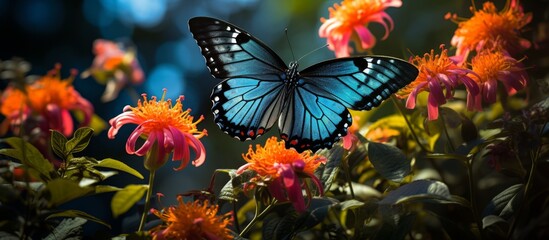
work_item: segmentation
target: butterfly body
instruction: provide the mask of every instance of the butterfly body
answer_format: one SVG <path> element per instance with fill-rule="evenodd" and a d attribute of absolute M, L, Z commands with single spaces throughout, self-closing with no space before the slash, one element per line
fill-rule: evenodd
<path fill-rule="evenodd" d="M 368 110 L 378 105 L 392 94 L 415 79 L 419 71 L 412 65 L 399 59 L 381 56 L 370 56 L 343 58 L 328 60 L 298 71 L 299 65 L 295 60 L 287 66 L 276 53 L 260 41 L 243 30 L 229 23 L 217 19 L 205 17 L 196 17 L 189 21 L 190 30 L 200 48 L 212 76 L 223 80 L 214 87 L 211 96 L 214 119 L 219 128 L 228 134 L 242 141 L 256 138 L 270 130 L 277 122 L 281 138 L 286 140 L 286 146 L 294 148 L 300 152 L 307 149 L 315 150 L 330 147 L 347 133 L 347 128 L 352 124 L 352 118 L 347 108 L 358 110 Z"/>

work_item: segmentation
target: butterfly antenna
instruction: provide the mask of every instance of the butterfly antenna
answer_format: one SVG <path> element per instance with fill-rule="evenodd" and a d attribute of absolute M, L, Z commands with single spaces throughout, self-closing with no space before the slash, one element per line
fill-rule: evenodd
<path fill-rule="evenodd" d="M 288 35 L 288 30 L 289 29 L 285 28 L 285 33 L 288 44 L 292 55 L 294 62 L 295 60 L 296 62 L 295 57 L 290 41 Z"/>
<path fill-rule="evenodd" d="M 311 51 L 303 56 L 299 59 L 297 60 L 298 62 L 305 57 L 325 47 L 329 46 L 329 44 L 325 44 L 325 45 L 319 47 Z"/>

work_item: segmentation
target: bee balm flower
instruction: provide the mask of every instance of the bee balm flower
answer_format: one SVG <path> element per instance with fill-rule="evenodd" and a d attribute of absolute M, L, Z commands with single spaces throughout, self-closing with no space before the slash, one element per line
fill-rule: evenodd
<path fill-rule="evenodd" d="M 139 100 L 137 107 L 126 106 L 123 113 L 117 116 L 109 121 L 111 127 L 108 132 L 108 137 L 113 139 L 121 127 L 126 124 L 131 123 L 138 125 L 127 140 L 126 147 L 127 153 L 142 156 L 152 150 L 156 156 L 148 157 L 145 163 L 145 167 L 150 170 L 155 170 L 165 163 L 168 155 L 173 151 L 172 161 L 181 161 L 180 166 L 174 170 L 182 170 L 189 163 L 190 157 L 190 149 L 194 150 L 196 154 L 196 158 L 192 161 L 192 165 L 199 166 L 205 161 L 205 150 L 203 144 L 198 140 L 207 134 L 206 130 L 199 131 L 196 126 L 199 122 L 203 120 L 203 115 L 197 121 L 193 121 L 193 116 L 190 116 L 190 109 L 183 111 L 182 106 L 183 95 L 176 100 L 176 104 L 172 106 L 172 99 L 164 100 L 164 95 L 159 102 L 154 96 L 149 100 L 145 94 L 143 94 L 143 101 Z M 139 137 L 143 137 L 146 139 L 142 146 L 136 150 L 136 142 Z"/>
<path fill-rule="evenodd" d="M 359 37 L 356 41 L 357 47 L 364 49 L 369 49 L 373 48 L 376 42 L 375 36 L 368 30 L 367 25 L 371 22 L 376 22 L 381 24 L 385 29 L 385 34 L 382 39 L 386 39 L 393 28 L 393 23 L 392 19 L 384 10 L 389 7 L 400 7 L 402 4 L 401 0 L 344 0 L 340 5 L 336 4 L 329 8 L 330 15 L 330 19 L 321 18 L 322 25 L 319 30 L 319 36 L 323 38 L 327 38 L 328 48 L 335 52 L 336 57 L 345 57 L 350 55 L 351 51 L 348 44 L 354 34 Z"/>

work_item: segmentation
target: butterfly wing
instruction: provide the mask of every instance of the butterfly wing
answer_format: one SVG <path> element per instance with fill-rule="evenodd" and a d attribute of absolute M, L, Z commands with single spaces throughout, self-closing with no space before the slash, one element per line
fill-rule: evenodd
<path fill-rule="evenodd" d="M 351 125 L 352 120 L 347 108 L 358 110 L 368 110 L 378 105 L 392 94 L 411 82 L 417 77 L 418 71 L 412 64 L 396 58 L 377 56 L 370 56 L 366 57 L 339 58 L 316 64 L 300 72 L 295 91 L 289 97 L 290 108 L 283 110 L 282 117 L 278 124 L 283 137 L 287 139 L 286 143 L 287 147 L 293 147 L 300 151 L 307 149 L 316 150 L 322 148 L 330 147 L 343 136 L 347 135 L 347 128 Z"/>
<path fill-rule="evenodd" d="M 189 20 L 189 28 L 201 50 L 211 74 L 215 77 L 225 80 L 214 87 L 211 97 L 213 104 L 212 110 L 216 124 L 228 134 L 241 140 L 253 139 L 269 130 L 278 118 L 285 98 L 282 93 L 284 86 L 284 74 L 287 67 L 277 54 L 263 43 L 243 30 L 229 23 L 217 19 L 205 17 L 197 17 Z"/>
<path fill-rule="evenodd" d="M 336 99 L 347 108 L 358 110 L 369 110 L 379 105 L 392 94 L 396 92 L 401 88 L 414 81 L 418 74 L 418 69 L 413 65 L 403 60 L 395 58 L 382 56 L 367 56 L 363 57 L 357 57 L 333 59 L 312 66 L 301 71 L 300 75 L 303 79 L 302 87 L 319 95 Z"/>

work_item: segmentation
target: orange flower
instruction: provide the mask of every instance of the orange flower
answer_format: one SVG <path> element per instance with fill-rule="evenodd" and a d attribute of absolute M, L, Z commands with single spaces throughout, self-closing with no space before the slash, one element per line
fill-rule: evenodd
<path fill-rule="evenodd" d="M 154 209 L 151 211 L 164 222 L 164 225 L 158 226 L 150 231 L 154 239 L 234 239 L 227 227 L 232 222 L 231 213 L 219 216 L 217 216 L 219 205 L 210 205 L 208 201 L 201 202 L 197 200 L 191 203 L 184 203 L 182 197 L 178 196 L 178 206 L 166 208 L 160 211 Z"/>
<path fill-rule="evenodd" d="M 468 101 L 474 101 L 473 107 L 478 110 L 482 110 L 481 103 L 482 97 L 488 103 L 493 103 L 496 101 L 496 97 L 498 85 L 498 81 L 502 82 L 508 94 L 513 95 L 519 90 L 525 87 L 527 83 L 527 75 L 523 68 L 520 66 L 520 62 L 510 56 L 506 52 L 496 49 L 494 50 L 483 50 L 471 60 L 471 66 L 475 75 L 471 75 L 472 79 L 476 81 L 480 87 L 480 94 L 476 96 L 472 96 L 468 95 Z"/>
<path fill-rule="evenodd" d="M 248 169 L 254 170 L 257 174 L 258 180 L 266 183 L 272 196 L 281 201 L 292 201 L 296 210 L 301 211 L 305 211 L 305 203 L 303 197 L 298 175 L 302 174 L 306 175 L 312 179 L 318 189 L 322 192 L 322 188 L 320 182 L 314 175 L 314 171 L 320 164 L 325 162 L 325 159 L 317 155 L 311 155 L 311 151 L 306 151 L 299 153 L 294 149 L 286 149 L 283 141 L 278 142 L 276 137 L 272 137 L 267 140 L 264 147 L 256 144 L 256 151 L 253 151 L 251 144 L 247 154 L 243 154 L 244 160 L 248 162 L 237 170 L 238 175 Z M 309 199 L 313 196 L 308 195 Z M 305 188 L 308 185 L 304 184 Z"/>
<path fill-rule="evenodd" d="M 520 37 L 520 30 L 532 20 L 532 15 L 529 13 L 525 14 L 519 4 L 514 1 L 508 1 L 502 11 L 498 12 L 493 2 L 485 2 L 481 11 L 471 6 L 473 16 L 469 19 L 458 19 L 454 14 L 453 16 L 447 15 L 447 18 L 451 18 L 458 23 L 458 27 L 451 41 L 452 45 L 457 47 L 456 55 L 462 57 L 466 61 L 469 52 L 474 50 L 478 52 L 483 48 L 491 48 L 495 46 L 499 46 L 510 53 L 514 54 L 529 48 L 532 44 L 527 40 Z"/>
<path fill-rule="evenodd" d="M 378 127 L 373 129 L 369 129 L 365 136 L 368 140 L 375 142 L 385 143 L 389 142 L 392 138 L 401 135 L 400 131 L 391 128 L 385 127 Z"/>
<path fill-rule="evenodd" d="M 389 7 L 400 7 L 402 4 L 401 0 L 344 0 L 340 5 L 336 4 L 328 9 L 330 13 L 330 19 L 321 18 L 322 25 L 319 30 L 319 36 L 323 38 L 327 38 L 328 48 L 335 52 L 336 57 L 344 57 L 349 56 L 352 50 L 349 48 L 348 44 L 354 32 L 358 38 L 355 40 L 356 46 L 362 49 L 370 49 L 374 47 L 376 39 L 371 32 L 367 29 L 367 25 L 371 22 L 376 22 L 381 24 L 385 29 L 385 34 L 382 39 L 386 39 L 389 33 L 393 28 L 393 23 L 392 19 L 384 10 Z"/>
<path fill-rule="evenodd" d="M 58 65 L 51 71 L 31 84 L 25 86 L 25 93 L 18 89 L 11 87 L 7 88 L 2 97 L 0 111 L 6 116 L 8 121 L 15 123 L 21 120 L 25 121 L 29 117 L 36 114 L 42 118 L 40 124 L 43 132 L 49 132 L 49 129 L 57 130 L 67 136 L 72 134 L 74 128 L 73 119 L 68 111 L 78 110 L 84 112 L 84 119 L 81 125 L 88 125 L 91 119 L 94 110 L 92 104 L 81 96 L 74 88 L 72 84 L 74 79 L 75 71 L 69 78 L 62 80 L 60 77 L 60 65 Z"/>
<path fill-rule="evenodd" d="M 129 123 L 138 124 L 137 128 L 131 134 L 126 144 L 126 150 L 128 154 L 134 154 L 142 156 L 152 151 L 157 155 L 148 157 L 145 162 L 146 169 L 155 170 L 164 164 L 168 155 L 173 151 L 172 161 L 180 160 L 182 165 L 174 170 L 182 170 L 189 163 L 190 157 L 190 147 L 196 152 L 196 159 L 192 161 L 192 165 L 199 166 L 205 161 L 205 150 L 203 145 L 198 139 L 208 134 L 206 130 L 198 131 L 196 125 L 205 118 L 202 116 L 196 121 L 193 122 L 194 117 L 189 115 L 191 110 L 182 111 L 182 101 L 184 97 L 180 96 L 176 101 L 176 103 L 173 107 L 171 99 L 163 100 L 167 89 L 164 89 L 164 95 L 159 102 L 154 96 L 148 101 L 146 94 L 143 94 L 143 101 L 139 100 L 137 107 L 125 106 L 123 113 L 110 120 L 111 127 L 108 132 L 108 137 L 113 139 L 121 126 Z M 144 143 L 138 150 L 135 150 L 136 141 L 141 136 L 147 139 Z"/>
<path fill-rule="evenodd" d="M 144 74 L 137 59 L 135 50 L 132 48 L 124 48 L 123 44 L 101 39 L 94 40 L 93 49 L 94 53 L 96 56 L 90 69 L 84 72 L 83 76 L 93 75 L 98 82 L 102 84 L 106 84 L 106 89 L 100 100 L 104 102 L 112 101 L 117 97 L 121 89 L 122 89 L 129 83 L 136 85 L 141 84 L 144 80 Z"/>
<path fill-rule="evenodd" d="M 406 106 L 409 110 L 415 108 L 416 100 L 417 95 L 422 91 L 429 91 L 427 107 L 428 107 L 428 120 L 434 120 L 438 118 L 438 106 L 446 103 L 446 99 L 453 98 L 453 91 L 461 82 L 465 85 L 468 91 L 472 96 L 476 96 L 479 91 L 478 87 L 474 81 L 467 75 L 471 73 L 471 70 L 457 66 L 457 61 L 447 56 L 447 50 L 441 44 L 441 54 L 435 54 L 433 49 L 422 57 L 416 56 L 409 61 L 419 69 L 419 74 L 415 81 L 400 90 L 396 95 L 401 98 L 407 98 Z"/>

